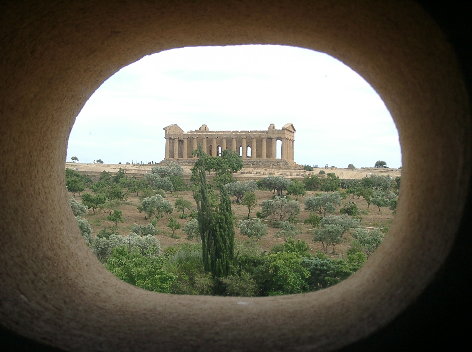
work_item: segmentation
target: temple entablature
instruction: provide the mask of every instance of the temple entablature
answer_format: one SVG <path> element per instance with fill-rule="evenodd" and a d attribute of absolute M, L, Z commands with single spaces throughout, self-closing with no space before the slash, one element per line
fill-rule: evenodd
<path fill-rule="evenodd" d="M 223 150 L 229 149 L 239 154 L 243 159 L 264 160 L 284 160 L 288 162 L 294 162 L 294 140 L 295 129 L 292 123 L 287 123 L 280 129 L 276 129 L 274 124 L 270 124 L 267 130 L 218 131 L 211 131 L 205 123 L 197 130 L 185 132 L 175 123 L 164 128 L 166 141 L 165 154 L 165 160 L 188 159 L 196 158 L 193 153 L 200 145 L 204 152 L 212 156 L 220 156 Z M 281 141 L 279 143 L 280 153 L 277 152 L 277 141 Z"/>

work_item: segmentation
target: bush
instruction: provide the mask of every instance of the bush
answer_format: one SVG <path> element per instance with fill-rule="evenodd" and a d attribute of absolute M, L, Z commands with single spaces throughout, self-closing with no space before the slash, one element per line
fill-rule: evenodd
<path fill-rule="evenodd" d="M 235 200 L 236 203 L 240 204 L 245 193 L 252 192 L 253 192 L 258 189 L 257 188 L 257 184 L 255 181 L 251 180 L 252 181 L 238 181 L 229 183 L 225 185 L 225 187 L 230 195 L 236 197 Z"/>
<path fill-rule="evenodd" d="M 305 195 L 306 191 L 305 192 L 305 187 L 304 183 L 298 180 L 294 180 L 288 185 L 287 190 L 287 194 L 290 195 L 295 195 L 296 197 Z"/>
<path fill-rule="evenodd" d="M 86 214 L 88 209 L 86 206 L 76 200 L 74 199 L 76 198 L 71 197 L 69 200 L 69 204 L 74 215 L 75 216 L 82 216 Z"/>
<path fill-rule="evenodd" d="M 340 204 L 341 200 L 341 196 L 339 192 L 328 192 L 330 193 L 325 193 L 317 195 L 312 196 L 305 199 L 305 210 L 308 210 L 312 212 L 316 212 L 315 211 L 324 216 L 328 213 L 333 213 L 336 209 L 336 207 Z"/>
<path fill-rule="evenodd" d="M 80 232 L 85 241 L 88 246 L 92 246 L 92 229 L 88 221 L 78 216 L 76 218 Z"/>
<path fill-rule="evenodd" d="M 374 252 L 383 241 L 384 235 L 381 230 L 377 229 L 370 230 L 358 228 L 352 233 L 353 240 L 351 244 L 351 248 L 358 251 L 362 251 L 364 253 L 369 256 Z"/>
<path fill-rule="evenodd" d="M 257 219 L 251 219 L 241 220 L 238 224 L 239 229 L 241 234 L 246 236 L 250 238 L 260 238 L 266 234 L 267 232 L 267 225 L 264 224 L 260 219 L 256 218 Z"/>
<path fill-rule="evenodd" d="M 283 244 L 280 244 L 276 245 L 272 248 L 271 253 L 277 253 L 281 252 L 294 253 L 298 254 L 303 257 L 308 256 L 310 251 L 309 247 L 307 243 L 301 240 L 295 240 L 291 238 L 287 238 Z"/>
<path fill-rule="evenodd" d="M 98 259 L 104 262 L 108 259 L 114 249 L 118 247 L 124 246 L 130 251 L 134 249 L 138 250 L 143 255 L 151 256 L 154 255 L 158 255 L 160 251 L 160 243 L 155 237 L 150 235 L 142 236 L 132 233 L 130 235 L 124 236 L 113 234 L 108 237 L 96 237 L 92 244 L 92 248 Z"/>
<path fill-rule="evenodd" d="M 332 215 L 325 217 L 321 220 L 318 228 L 314 230 L 314 235 L 313 240 L 316 242 L 321 242 L 321 243 L 326 253 L 327 252 L 328 246 L 332 246 L 333 253 L 336 245 L 342 242 L 344 234 L 351 228 L 357 226 L 359 221 L 350 217 L 346 215 Z"/>
<path fill-rule="evenodd" d="M 273 295 L 292 294 L 305 292 L 308 288 L 308 280 L 310 276 L 310 272 L 303 266 L 303 257 L 295 253 L 284 252 L 268 254 L 262 269 L 265 278 L 262 284 L 264 294 L 272 296 Z"/>
<path fill-rule="evenodd" d="M 307 224 L 311 225 L 314 228 L 316 228 L 319 224 L 322 218 L 322 217 L 315 214 L 311 213 L 308 218 L 304 220 L 304 223 Z"/>
<path fill-rule="evenodd" d="M 175 275 L 166 271 L 163 267 L 163 258 L 158 256 L 148 256 L 144 255 L 137 249 L 128 250 L 126 246 L 122 246 L 114 248 L 106 263 L 107 269 L 125 282 L 150 291 L 165 293 L 171 293 L 172 284 L 176 279 Z"/>
<path fill-rule="evenodd" d="M 278 223 L 278 227 L 281 229 L 274 235 L 277 237 L 289 238 L 293 237 L 299 233 L 297 226 L 287 221 L 283 221 Z"/>
<path fill-rule="evenodd" d="M 288 200 L 287 198 L 275 196 L 275 198 L 263 201 L 261 205 L 262 207 L 262 211 L 261 213 L 263 217 L 270 217 L 277 221 L 282 221 L 286 220 L 293 219 L 298 215 L 300 211 L 300 207 L 298 202 L 294 200 Z"/>
<path fill-rule="evenodd" d="M 143 199 L 138 207 L 138 212 L 145 212 L 149 218 L 154 216 L 157 218 L 161 218 L 164 213 L 170 214 L 173 210 L 172 204 L 168 200 L 164 199 L 161 195 L 156 195 Z"/>
<path fill-rule="evenodd" d="M 366 256 L 362 253 L 357 252 L 349 254 L 346 259 L 333 259 L 322 253 L 318 252 L 314 257 L 304 259 L 304 265 L 310 273 L 309 284 L 311 290 L 319 290 L 334 285 L 347 278 L 360 268 L 366 260 Z"/>
<path fill-rule="evenodd" d="M 210 273 L 206 273 L 203 266 L 201 248 L 201 244 L 184 244 L 167 248 L 164 256 L 166 257 L 165 270 L 177 276 L 172 286 L 171 293 L 178 294 L 203 295 L 209 295 L 213 294 L 214 282 Z"/>
<path fill-rule="evenodd" d="M 133 225 L 131 231 L 136 234 L 139 235 L 143 236 L 150 235 L 157 235 L 158 231 L 154 225 L 150 223 L 146 225 L 141 225 L 135 224 Z"/>
<path fill-rule="evenodd" d="M 360 211 L 356 204 L 354 202 L 350 202 L 346 204 L 340 209 L 340 213 L 352 216 L 358 216 L 360 213 Z"/>
<path fill-rule="evenodd" d="M 220 280 L 224 287 L 224 294 L 228 296 L 250 297 L 257 296 L 259 289 L 256 280 L 247 272 L 243 271 L 238 275 L 231 275 L 221 278 Z"/>
<path fill-rule="evenodd" d="M 183 231 L 187 236 L 187 240 L 191 240 L 195 238 L 200 238 L 199 228 L 198 224 L 198 220 L 194 218 L 184 224 Z"/>
<path fill-rule="evenodd" d="M 313 171 L 313 167 L 309 165 L 304 165 L 303 168 L 303 170 L 308 171 Z"/>

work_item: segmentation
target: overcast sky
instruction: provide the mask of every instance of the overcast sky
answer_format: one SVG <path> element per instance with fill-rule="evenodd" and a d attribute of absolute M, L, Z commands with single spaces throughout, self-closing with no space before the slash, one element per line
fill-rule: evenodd
<path fill-rule="evenodd" d="M 252 45 L 248 46 L 198 47 L 175 49 L 148 56 L 120 70 L 101 85 L 79 113 L 69 139 L 67 160 L 76 155 L 81 163 L 102 159 L 105 163 L 158 162 L 164 158 L 164 126 L 176 123 L 185 131 L 198 129 L 202 124 L 207 124 L 210 130 L 265 130 L 273 122 L 278 129 L 288 122 L 295 125 L 295 161 L 300 164 L 345 167 L 350 163 L 358 167 L 372 167 L 377 160 L 385 160 L 389 167 L 401 167 L 401 154 L 396 127 L 382 100 L 364 79 L 348 67 L 328 55 L 305 49 L 283 46 Z"/>

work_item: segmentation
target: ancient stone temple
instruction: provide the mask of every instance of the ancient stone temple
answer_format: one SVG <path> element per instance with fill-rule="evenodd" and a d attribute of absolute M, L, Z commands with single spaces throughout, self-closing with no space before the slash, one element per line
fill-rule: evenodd
<path fill-rule="evenodd" d="M 192 152 L 200 145 L 204 152 L 212 156 L 220 156 L 223 150 L 229 149 L 239 154 L 243 159 L 245 166 L 289 166 L 294 164 L 294 140 L 295 129 L 292 123 L 287 123 L 280 129 L 276 129 L 273 123 L 265 130 L 241 131 L 210 131 L 208 127 L 204 124 L 197 130 L 185 132 L 175 123 L 164 128 L 166 144 L 165 145 L 165 157 L 164 161 L 171 160 L 186 163 L 193 163 L 194 159 Z M 277 151 L 277 141 L 281 141 L 279 144 L 279 154 Z"/>

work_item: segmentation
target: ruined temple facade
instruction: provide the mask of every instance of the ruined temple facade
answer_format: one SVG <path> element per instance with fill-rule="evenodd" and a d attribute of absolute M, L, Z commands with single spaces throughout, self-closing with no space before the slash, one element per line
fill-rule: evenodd
<path fill-rule="evenodd" d="M 229 149 L 237 153 L 242 157 L 245 164 L 265 166 L 270 165 L 277 165 L 281 166 L 294 164 L 294 140 L 295 129 L 292 123 L 287 123 L 280 129 L 276 129 L 273 123 L 265 130 L 243 131 L 210 131 L 208 127 L 204 124 L 197 130 L 185 132 L 175 123 L 164 128 L 166 144 L 165 145 L 165 160 L 170 160 L 183 162 L 187 161 L 191 162 L 196 157 L 191 153 L 201 145 L 204 152 L 212 156 L 220 156 L 223 150 Z M 281 141 L 280 151 L 279 153 L 280 157 L 277 159 L 277 141 Z"/>

